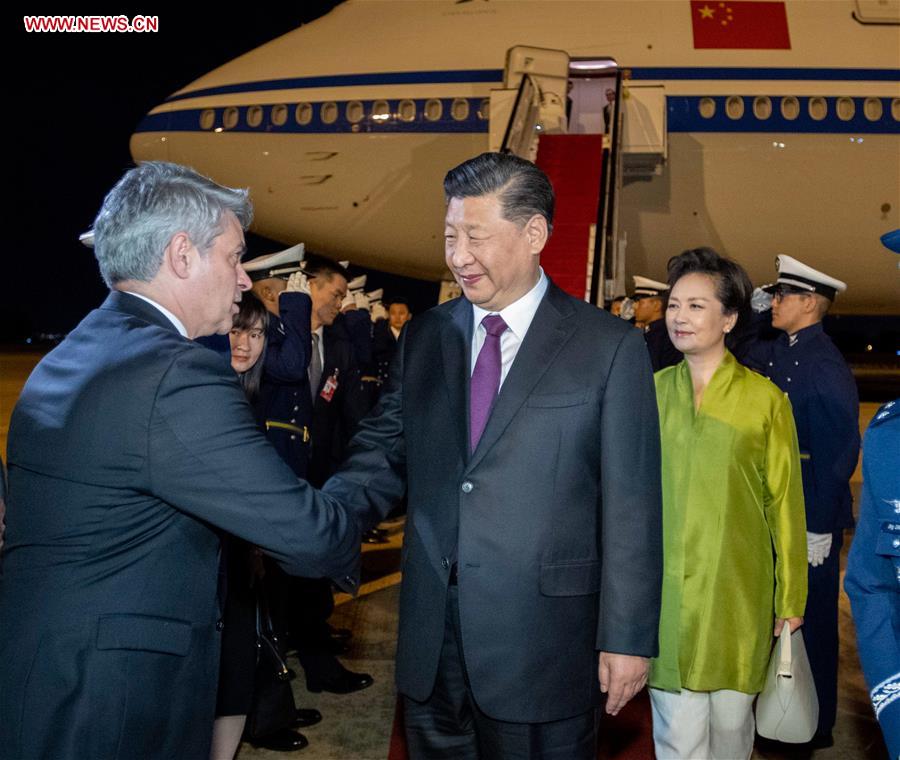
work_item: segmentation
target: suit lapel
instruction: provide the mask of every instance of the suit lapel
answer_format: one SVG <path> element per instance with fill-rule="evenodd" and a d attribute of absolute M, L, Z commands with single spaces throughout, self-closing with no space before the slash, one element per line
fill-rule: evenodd
<path fill-rule="evenodd" d="M 441 346 L 445 384 L 449 396 L 452 420 L 455 420 L 455 427 L 465 462 L 469 460 L 469 434 L 468 430 L 469 388 L 472 324 L 473 317 L 471 304 L 465 298 L 460 298 L 441 330 Z"/>
<path fill-rule="evenodd" d="M 504 382 L 479 443 L 468 464 L 469 471 L 476 466 L 500 437 L 530 393 L 553 363 L 557 355 L 577 328 L 572 318 L 574 311 L 565 294 L 550 281 L 546 295 L 541 302 L 510 370 Z"/>

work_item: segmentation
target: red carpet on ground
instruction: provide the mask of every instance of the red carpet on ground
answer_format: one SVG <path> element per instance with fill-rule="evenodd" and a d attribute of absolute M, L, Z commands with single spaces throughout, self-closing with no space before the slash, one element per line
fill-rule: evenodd
<path fill-rule="evenodd" d="M 649 760 L 654 757 L 652 741 L 652 727 L 649 697 L 646 689 L 636 697 L 614 718 L 603 713 L 599 727 L 598 760 Z M 402 704 L 398 698 L 389 749 L 388 760 L 409 760 L 405 739 Z"/>

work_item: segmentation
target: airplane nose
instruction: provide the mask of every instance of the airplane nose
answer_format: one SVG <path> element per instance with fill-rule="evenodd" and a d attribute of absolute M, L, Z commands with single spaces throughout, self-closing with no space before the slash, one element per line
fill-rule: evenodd
<path fill-rule="evenodd" d="M 156 160 L 165 161 L 175 161 L 171 154 L 170 123 L 170 115 L 157 107 L 151 110 L 136 126 L 135 130 L 130 139 L 130 152 L 136 162 Z"/>

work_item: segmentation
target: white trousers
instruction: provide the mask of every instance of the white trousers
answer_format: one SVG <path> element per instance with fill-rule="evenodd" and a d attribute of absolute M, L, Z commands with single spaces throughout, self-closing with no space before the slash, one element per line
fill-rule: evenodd
<path fill-rule="evenodd" d="M 709 692 L 695 692 L 683 689 L 679 694 L 651 688 L 650 692 L 652 708 L 654 744 L 657 760 L 748 760 L 753 748 L 755 728 L 752 706 L 755 696 L 732 690 L 721 690 Z"/>

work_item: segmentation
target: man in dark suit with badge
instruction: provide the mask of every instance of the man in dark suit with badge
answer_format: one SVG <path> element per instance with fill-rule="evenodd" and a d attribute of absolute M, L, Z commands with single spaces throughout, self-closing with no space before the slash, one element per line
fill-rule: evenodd
<path fill-rule="evenodd" d="M 641 335 L 622 321 L 559 290 L 540 269 L 539 258 L 552 229 L 554 198 L 549 180 L 534 164 L 509 154 L 487 153 L 461 164 L 446 175 L 445 262 L 464 295 L 415 317 L 402 332 L 388 384 L 375 411 L 361 423 L 346 463 L 324 488 L 374 524 L 408 488 L 408 513 L 403 551 L 396 674 L 404 705 L 407 740 L 412 758 L 563 758 L 575 760 L 595 758 L 595 709 L 606 691 L 606 711 L 615 714 L 646 682 L 648 659 L 656 653 L 661 574 L 661 509 L 658 417 L 650 365 Z"/>
<path fill-rule="evenodd" d="M 806 513 L 809 571 L 809 590 L 804 620 L 804 638 L 816 686 L 819 705 L 819 724 L 811 745 L 815 747 L 831 746 L 837 703 L 838 635 L 838 605 L 840 556 L 844 529 L 853 526 L 850 480 L 859 458 L 858 393 L 854 378 L 842 355 L 822 328 L 822 320 L 838 293 L 846 290 L 846 284 L 791 257 L 784 255 L 777 256 L 778 281 L 764 289 L 772 295 L 772 327 L 782 332 L 776 340 L 755 342 L 749 360 L 790 397 L 798 435 Z"/>
<path fill-rule="evenodd" d="M 261 547 L 292 573 L 330 576 L 350 590 L 357 585 L 359 535 L 357 525 L 341 506 L 299 481 L 260 433 L 233 370 L 225 359 L 192 339 L 230 330 L 241 292 L 251 285 L 240 263 L 252 210 L 245 191 L 224 188 L 182 166 L 150 161 L 128 172 L 107 196 L 94 223 L 94 250 L 111 295 L 41 361 L 27 382 L 13 414 L 9 436 L 9 498 L 0 601 L 0 745 L 6 758 L 207 758 L 214 716 L 221 625 L 217 593 L 220 530 Z"/>

